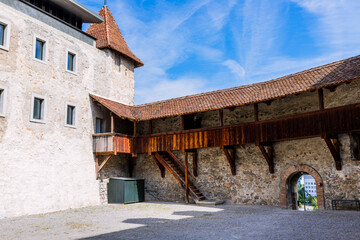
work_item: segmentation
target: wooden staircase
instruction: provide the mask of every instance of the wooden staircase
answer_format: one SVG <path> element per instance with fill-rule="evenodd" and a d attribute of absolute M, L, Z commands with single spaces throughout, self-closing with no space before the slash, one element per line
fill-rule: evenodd
<path fill-rule="evenodd" d="M 153 157 L 175 178 L 175 180 L 179 182 L 181 186 L 185 189 L 185 168 L 183 164 L 174 156 L 172 152 L 168 151 L 162 151 L 164 152 L 159 152 L 153 153 Z M 206 200 L 205 196 L 201 193 L 199 189 L 197 189 L 193 182 L 196 178 L 189 172 L 188 171 L 188 176 L 189 194 L 193 200 L 197 203 L 198 201 L 202 201 Z"/>

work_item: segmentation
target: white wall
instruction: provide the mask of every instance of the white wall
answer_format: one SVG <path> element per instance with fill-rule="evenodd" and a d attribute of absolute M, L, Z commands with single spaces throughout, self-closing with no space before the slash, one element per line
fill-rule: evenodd
<path fill-rule="evenodd" d="M 133 83 L 133 75 L 130 63 L 126 62 L 129 67 L 130 76 L 124 77 L 122 72 L 115 71 L 115 65 L 111 52 L 99 50 L 76 37 L 75 30 L 68 27 L 68 34 L 63 31 L 67 27 L 48 16 L 39 12 L 39 18 L 29 17 L 37 11 L 19 1 L 13 1 L 13 7 L 8 6 L 9 1 L 0 0 L 0 17 L 9 20 L 11 25 L 10 46 L 9 51 L 0 49 L 0 87 L 7 88 L 7 107 L 5 117 L 0 117 L 0 218 L 47 212 L 99 204 L 99 184 L 95 177 L 95 167 L 92 146 L 93 120 L 89 91 L 132 105 L 134 96 Z M 47 106 L 45 124 L 30 122 L 32 94 L 38 94 L 46 97 Z M 34 34 L 48 40 L 48 56 L 46 64 L 33 60 L 33 44 Z M 70 128 L 65 126 L 65 106 L 67 102 L 75 103 L 77 107 L 77 128 Z M 78 60 L 77 74 L 65 72 L 67 48 L 76 51 Z M 48 25 L 46 21 L 52 22 L 52 26 Z M 89 36 L 81 36 L 88 40 Z"/>

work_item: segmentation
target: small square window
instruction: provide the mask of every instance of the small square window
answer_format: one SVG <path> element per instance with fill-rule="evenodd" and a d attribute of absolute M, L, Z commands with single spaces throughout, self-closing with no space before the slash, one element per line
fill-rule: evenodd
<path fill-rule="evenodd" d="M 46 42 L 37 38 L 36 40 L 35 47 L 35 58 L 43 61 L 45 60 L 46 43 Z"/>
<path fill-rule="evenodd" d="M 72 104 L 66 104 L 66 121 L 65 125 L 71 127 L 75 127 L 76 123 L 76 106 Z"/>
<path fill-rule="evenodd" d="M 0 89 L 0 116 L 4 116 L 5 114 L 5 91 L 4 89 Z"/>
<path fill-rule="evenodd" d="M 103 120 L 100 118 L 96 118 L 96 133 L 102 133 L 103 131 Z"/>
<path fill-rule="evenodd" d="M 44 123 L 45 117 L 45 111 L 46 105 L 45 98 L 41 96 L 35 95 L 33 95 L 32 102 L 31 116 L 31 120 L 29 121 Z"/>

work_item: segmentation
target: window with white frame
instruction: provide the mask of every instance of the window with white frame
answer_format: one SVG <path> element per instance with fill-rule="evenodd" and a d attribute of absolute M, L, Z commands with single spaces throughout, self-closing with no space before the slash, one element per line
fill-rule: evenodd
<path fill-rule="evenodd" d="M 47 54 L 47 41 L 43 38 L 36 36 L 34 38 L 34 59 L 35 59 L 42 62 L 46 62 Z"/>
<path fill-rule="evenodd" d="M 77 69 L 77 54 L 73 51 L 68 50 L 67 53 L 66 70 L 73 73 L 76 73 Z"/>
<path fill-rule="evenodd" d="M 45 97 L 37 95 L 33 95 L 32 100 L 31 119 L 31 121 L 35 122 L 39 122 L 43 123 L 45 122 L 45 118 L 46 102 Z"/>
<path fill-rule="evenodd" d="M 0 49 L 7 50 L 7 51 L 9 50 L 10 36 L 10 22 L 4 19 L 1 19 L 0 17 Z"/>
<path fill-rule="evenodd" d="M 65 125 L 71 127 L 75 127 L 76 125 L 76 105 L 74 104 L 67 103 L 66 106 L 66 120 Z"/>
<path fill-rule="evenodd" d="M 0 116 L 3 117 L 5 116 L 5 106 L 6 108 L 5 103 L 6 99 L 5 94 L 6 93 L 4 88 L 0 88 Z"/>

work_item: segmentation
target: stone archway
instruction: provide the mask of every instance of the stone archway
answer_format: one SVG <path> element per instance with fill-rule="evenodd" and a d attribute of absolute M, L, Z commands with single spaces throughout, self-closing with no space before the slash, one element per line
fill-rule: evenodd
<path fill-rule="evenodd" d="M 320 175 L 315 169 L 308 165 L 302 164 L 290 166 L 284 170 L 281 176 L 280 183 L 280 206 L 283 208 L 293 208 L 293 203 L 294 183 L 295 179 L 298 179 L 301 175 L 306 174 L 311 175 L 315 179 L 316 185 L 316 189 L 318 205 L 318 209 L 325 209 L 324 191 L 323 186 L 323 181 Z"/>

